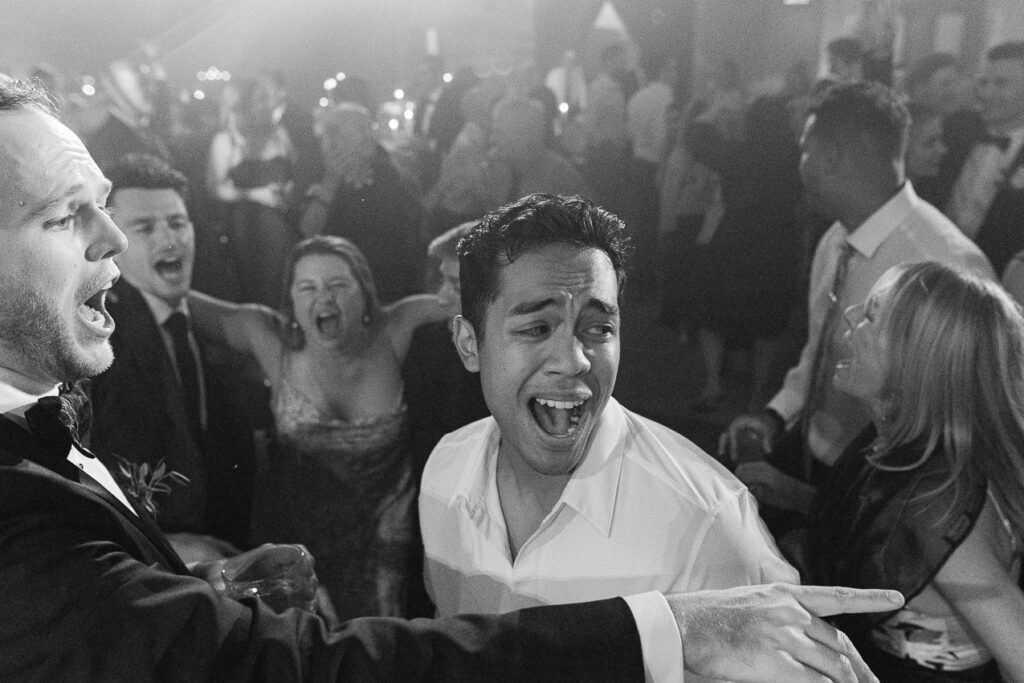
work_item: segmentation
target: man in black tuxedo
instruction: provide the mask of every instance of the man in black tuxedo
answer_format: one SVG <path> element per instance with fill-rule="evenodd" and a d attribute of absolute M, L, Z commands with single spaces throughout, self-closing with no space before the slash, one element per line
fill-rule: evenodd
<path fill-rule="evenodd" d="M 254 598 L 237 601 L 221 596 L 203 577 L 215 577 L 222 562 L 186 568 L 135 496 L 129 496 L 77 438 L 74 404 L 56 396 L 59 385 L 99 374 L 113 362 L 109 340 L 115 326 L 104 301 L 119 272 L 113 260 L 128 243 L 105 209 L 110 185 L 75 134 L 55 119 L 40 91 L 16 81 L 0 80 L 0 283 L 0 586 L 0 680 L 105 681 L 553 680 L 644 680 L 646 656 L 667 644 L 678 650 L 679 671 L 735 680 L 872 680 L 847 638 L 812 614 L 867 610 L 889 612 L 903 605 L 898 593 L 778 585 L 663 597 L 658 592 L 573 606 L 539 608 L 493 617 L 478 616 L 439 620 L 357 619 L 332 630 L 314 613 L 293 609 L 277 616 Z"/>
<path fill-rule="evenodd" d="M 136 484 L 157 485 L 157 469 L 182 474 L 187 480 L 164 477 L 168 492 L 153 494 L 151 510 L 177 550 L 188 559 L 218 559 L 248 546 L 254 463 L 254 423 L 257 407 L 266 403 L 260 382 L 245 381 L 246 359 L 195 337 L 190 328 L 186 296 L 190 290 L 195 253 L 195 233 L 186 208 L 187 179 L 164 161 L 149 155 L 127 154 L 106 172 L 114 186 L 108 199 L 116 225 L 129 237 L 129 247 L 114 259 L 123 274 L 108 296 L 108 310 L 118 323 L 111 340 L 116 362 L 92 381 L 92 395 L 95 418 L 91 443 L 111 470 L 120 475 L 130 472 Z"/>
<path fill-rule="evenodd" d="M 983 127 L 978 128 L 970 144 L 951 149 L 940 172 L 951 178 L 951 192 L 945 211 L 952 221 L 975 241 L 992 263 L 997 275 L 1001 275 L 1013 255 L 1024 247 L 1024 172 L 1024 41 L 1002 43 L 989 50 L 975 90 Z"/>

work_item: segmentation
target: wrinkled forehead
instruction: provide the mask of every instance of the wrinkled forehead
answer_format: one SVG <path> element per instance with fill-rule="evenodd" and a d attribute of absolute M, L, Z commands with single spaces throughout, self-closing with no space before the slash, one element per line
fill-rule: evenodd
<path fill-rule="evenodd" d="M 106 180 L 78 136 L 52 116 L 37 109 L 30 109 L 0 112 L 0 159 L 3 175 L 0 185 L 5 201 L 31 202 L 62 195 L 68 188 L 78 185 L 93 186 Z"/>

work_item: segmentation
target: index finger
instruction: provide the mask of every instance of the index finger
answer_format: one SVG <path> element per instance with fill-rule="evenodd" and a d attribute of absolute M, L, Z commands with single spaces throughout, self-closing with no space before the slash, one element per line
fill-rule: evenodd
<path fill-rule="evenodd" d="M 889 612 L 901 608 L 904 603 L 904 598 L 898 591 L 881 589 L 857 589 L 845 587 L 792 586 L 792 595 L 809 611 L 818 616 L 828 616 L 836 614 L 851 613 Z"/>

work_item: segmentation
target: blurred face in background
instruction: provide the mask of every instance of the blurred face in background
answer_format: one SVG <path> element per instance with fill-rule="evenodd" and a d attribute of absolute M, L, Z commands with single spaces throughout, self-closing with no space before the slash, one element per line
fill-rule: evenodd
<path fill-rule="evenodd" d="M 321 125 L 320 143 L 324 161 L 328 168 L 339 171 L 353 165 L 367 162 L 375 154 L 376 144 L 369 112 L 359 105 L 342 105 L 326 115 Z"/>
<path fill-rule="evenodd" d="M 948 150 L 943 140 L 942 119 L 938 116 L 933 116 L 913 124 L 910 131 L 906 161 L 907 174 L 913 179 L 933 177 L 938 174 L 940 163 Z"/>
<path fill-rule="evenodd" d="M 976 84 L 975 92 L 983 120 L 993 132 L 1007 132 L 1024 122 L 1024 61 L 1013 59 L 987 61 Z"/>
<path fill-rule="evenodd" d="M 462 313 L 461 312 L 460 264 L 457 256 L 445 256 L 441 261 L 439 268 L 442 280 L 438 295 L 446 316 L 449 320 Z"/>

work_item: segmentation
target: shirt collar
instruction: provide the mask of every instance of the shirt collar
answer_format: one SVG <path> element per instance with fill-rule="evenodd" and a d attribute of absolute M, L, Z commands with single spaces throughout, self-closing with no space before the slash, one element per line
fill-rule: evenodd
<path fill-rule="evenodd" d="M 858 252 L 866 258 L 871 258 L 879 247 L 897 227 L 903 224 L 911 213 L 921 202 L 908 179 L 899 190 L 884 204 L 879 208 L 863 223 L 850 233 L 847 237 L 847 242 Z"/>
<path fill-rule="evenodd" d="M 13 386 L 0 380 L 0 414 L 11 414 L 22 417 L 26 409 L 37 402 L 40 397 L 47 396 L 57 396 L 59 386 L 55 385 L 52 389 L 43 394 L 39 395 L 30 394 L 20 390 Z"/>
<path fill-rule="evenodd" d="M 147 304 L 156 321 L 158 326 L 162 327 L 169 317 L 175 312 L 181 312 L 187 316 L 189 315 L 187 301 L 184 297 L 176 307 L 172 307 L 162 299 L 147 292 L 140 289 L 138 290 Z"/>
<path fill-rule="evenodd" d="M 583 461 L 572 475 L 554 508 L 564 504 L 574 510 L 605 536 L 610 535 L 615 503 L 617 498 L 626 437 L 626 413 L 614 398 L 610 398 L 596 425 Z M 455 505 L 461 500 L 465 502 L 471 515 L 484 508 L 489 494 L 493 491 L 496 496 L 495 465 L 500 437 L 498 426 L 492 417 L 487 428 L 468 449 L 467 465 L 453 493 L 450 504 Z"/>

